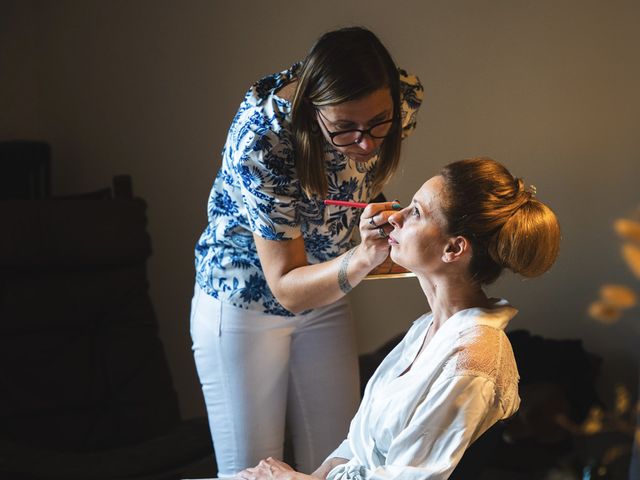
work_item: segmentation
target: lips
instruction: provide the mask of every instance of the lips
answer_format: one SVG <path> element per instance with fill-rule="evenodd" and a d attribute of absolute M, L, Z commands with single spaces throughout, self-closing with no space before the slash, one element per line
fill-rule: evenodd
<path fill-rule="evenodd" d="M 390 234 L 388 237 L 388 244 L 391 245 L 397 245 L 399 244 Z"/>

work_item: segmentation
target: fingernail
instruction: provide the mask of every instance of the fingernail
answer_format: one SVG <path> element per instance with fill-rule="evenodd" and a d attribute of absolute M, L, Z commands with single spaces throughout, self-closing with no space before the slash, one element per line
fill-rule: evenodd
<path fill-rule="evenodd" d="M 394 210 L 398 210 L 402 209 L 402 206 L 400 204 L 396 203 L 395 202 L 392 206 L 392 207 Z"/>

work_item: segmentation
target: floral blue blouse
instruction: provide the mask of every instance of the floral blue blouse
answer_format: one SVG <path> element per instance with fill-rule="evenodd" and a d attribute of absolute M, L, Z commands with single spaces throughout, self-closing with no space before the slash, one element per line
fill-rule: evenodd
<path fill-rule="evenodd" d="M 274 93 L 295 79 L 300 63 L 288 70 L 265 77 L 249 89 L 231 125 L 223 151 L 222 165 L 215 179 L 208 202 L 208 224 L 197 243 L 195 251 L 196 282 L 206 293 L 223 302 L 246 309 L 284 316 L 293 315 L 278 303 L 267 285 L 253 239 L 253 233 L 269 240 L 288 240 L 303 236 L 308 260 L 311 264 L 326 261 L 342 254 L 353 246 L 352 233 L 357 229 L 361 211 L 357 209 L 323 205 L 323 198 L 309 197 L 303 192 L 296 174 L 290 125 L 292 104 Z M 376 165 L 377 157 L 365 163 L 354 162 L 338 152 L 327 142 L 325 150 L 328 181 L 328 198 L 368 203 L 372 197 L 372 170 Z M 418 78 L 399 69 L 401 82 L 403 138 L 415 128 L 417 111 L 422 101 L 423 89 Z"/>

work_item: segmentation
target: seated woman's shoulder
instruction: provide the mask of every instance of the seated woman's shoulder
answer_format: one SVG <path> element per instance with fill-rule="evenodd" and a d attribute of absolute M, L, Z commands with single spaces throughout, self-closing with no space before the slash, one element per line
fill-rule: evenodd
<path fill-rule="evenodd" d="M 497 379 L 501 377 L 513 377 L 517 379 L 517 372 L 514 355 L 509 341 L 503 330 L 485 325 L 476 325 L 461 332 L 457 350 L 455 366 L 456 373 L 459 374 L 467 372 Z"/>

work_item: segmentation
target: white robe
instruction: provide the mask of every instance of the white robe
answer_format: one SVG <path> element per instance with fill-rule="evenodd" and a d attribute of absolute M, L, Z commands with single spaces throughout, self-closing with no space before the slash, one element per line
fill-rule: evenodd
<path fill-rule="evenodd" d="M 368 383 L 359 409 L 350 426 L 348 437 L 330 456 L 349 459 L 348 463 L 335 467 L 328 475 L 327 480 L 385 479 L 427 480 L 448 478 L 468 446 L 497 421 L 507 418 L 517 411 L 520 400 L 518 394 L 518 374 L 512 349 L 504 330 L 509 321 L 517 312 L 507 301 L 491 299 L 495 303 L 491 309 L 472 308 L 458 312 L 448 319 L 435 334 L 416 360 L 417 355 L 432 321 L 432 313 L 427 314 L 416 320 L 401 342 L 382 362 Z M 402 374 L 411 365 L 411 370 Z"/>

